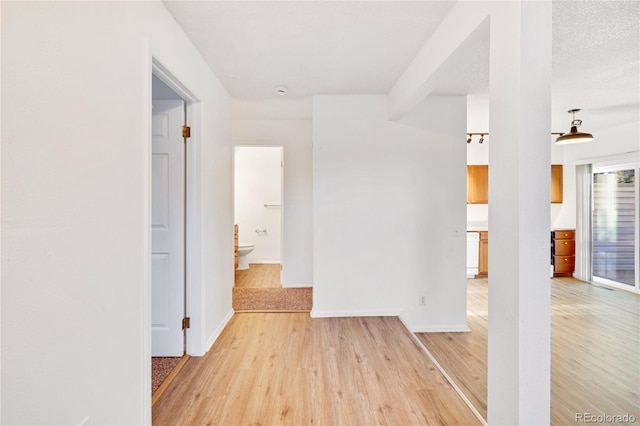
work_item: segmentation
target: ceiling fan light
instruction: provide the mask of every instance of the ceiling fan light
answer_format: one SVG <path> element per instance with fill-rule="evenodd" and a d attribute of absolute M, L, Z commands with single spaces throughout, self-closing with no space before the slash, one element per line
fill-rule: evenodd
<path fill-rule="evenodd" d="M 593 141 L 594 139 L 593 135 L 589 133 L 579 132 L 578 127 L 582 124 L 582 120 L 577 120 L 575 117 L 576 112 L 580 112 L 580 109 L 572 109 L 567 112 L 573 115 L 570 132 L 560 136 L 556 139 L 555 144 L 560 145 L 573 144 L 589 142 Z"/>
<path fill-rule="evenodd" d="M 578 131 L 576 126 L 572 126 L 570 132 L 560 136 L 556 139 L 555 144 L 560 145 L 573 144 L 589 142 L 593 141 L 594 138 L 592 134 L 588 133 L 580 132 Z"/>

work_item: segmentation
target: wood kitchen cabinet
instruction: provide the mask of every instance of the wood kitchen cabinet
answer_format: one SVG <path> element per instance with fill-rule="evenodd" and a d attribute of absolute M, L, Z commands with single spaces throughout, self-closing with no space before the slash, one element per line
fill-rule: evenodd
<path fill-rule="evenodd" d="M 554 277 L 572 277 L 575 269 L 575 230 L 557 230 L 552 232 L 552 240 L 551 244 L 552 248 L 553 265 Z"/>
<path fill-rule="evenodd" d="M 488 204 L 488 165 L 467 165 L 467 204 Z M 559 164 L 551 165 L 551 203 L 563 203 L 563 166 Z"/>
<path fill-rule="evenodd" d="M 488 204 L 488 165 L 467 165 L 467 204 Z"/>
<path fill-rule="evenodd" d="M 551 254 L 554 268 L 553 277 L 572 277 L 575 269 L 575 230 L 557 230 L 551 232 Z M 488 277 L 488 231 L 480 231 L 478 270 L 477 278 L 484 278 Z"/>
<path fill-rule="evenodd" d="M 475 278 L 486 278 L 488 275 L 488 231 L 480 231 L 479 254 L 479 258 L 478 273 Z"/>
<path fill-rule="evenodd" d="M 558 164 L 551 166 L 551 203 L 563 203 L 563 166 Z"/>

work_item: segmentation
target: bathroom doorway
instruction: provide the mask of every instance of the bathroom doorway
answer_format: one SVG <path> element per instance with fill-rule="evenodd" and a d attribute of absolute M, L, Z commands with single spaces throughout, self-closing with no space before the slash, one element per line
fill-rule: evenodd
<path fill-rule="evenodd" d="M 235 287 L 250 288 L 282 288 L 281 279 L 282 239 L 283 165 L 283 148 L 279 146 L 236 146 L 234 150 L 234 219 L 238 227 L 239 265 L 235 274 Z"/>

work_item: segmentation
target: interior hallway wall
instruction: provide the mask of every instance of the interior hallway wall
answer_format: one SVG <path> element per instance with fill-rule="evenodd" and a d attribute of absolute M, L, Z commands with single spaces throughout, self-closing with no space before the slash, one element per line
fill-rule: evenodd
<path fill-rule="evenodd" d="M 285 102 L 281 101 L 253 103 L 244 101 L 233 100 L 233 119 L 231 123 L 233 145 L 270 146 L 282 146 L 284 160 L 283 181 L 283 204 L 282 208 L 283 222 L 282 260 L 283 269 L 281 275 L 283 287 L 311 287 L 313 282 L 313 214 L 312 177 L 312 147 L 311 112 L 310 102 L 299 101 Z"/>
<path fill-rule="evenodd" d="M 200 117 L 198 180 L 202 240 L 197 243 L 204 261 L 196 273 L 202 284 L 198 291 L 200 322 L 192 322 L 191 339 L 203 352 L 231 311 L 231 291 L 233 284 L 233 257 L 232 176 L 228 94 L 161 2 L 2 2 L 2 319 L 2 424 L 150 424 L 150 256 L 151 64 L 152 54 L 198 97 Z"/>
<path fill-rule="evenodd" d="M 388 98 L 384 95 L 328 95 L 314 97 L 313 137 L 314 141 L 314 299 L 313 316 L 401 315 L 406 324 L 414 330 L 466 330 L 465 227 L 465 203 L 466 185 L 464 136 L 466 129 L 466 101 L 464 97 L 432 98 L 420 106 L 414 115 L 402 123 L 388 121 Z M 420 296 L 425 296 L 425 305 L 420 305 Z"/>

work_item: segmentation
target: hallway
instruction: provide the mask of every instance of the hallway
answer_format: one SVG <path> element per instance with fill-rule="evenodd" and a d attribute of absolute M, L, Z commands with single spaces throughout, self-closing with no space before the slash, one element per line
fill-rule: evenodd
<path fill-rule="evenodd" d="M 313 319 L 302 313 L 258 314 L 236 314 L 208 354 L 201 358 L 192 358 L 153 409 L 153 423 L 157 425 L 231 424 L 295 425 L 458 424 L 471 425 L 480 423 L 396 317 L 331 318 Z"/>

